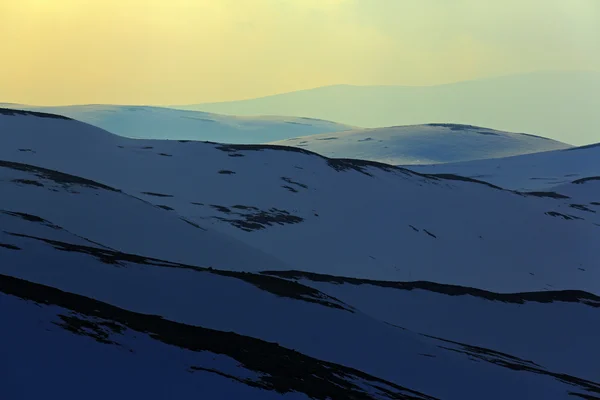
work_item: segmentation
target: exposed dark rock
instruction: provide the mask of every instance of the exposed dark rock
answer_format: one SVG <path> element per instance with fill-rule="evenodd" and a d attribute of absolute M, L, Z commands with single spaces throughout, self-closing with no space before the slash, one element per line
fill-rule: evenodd
<path fill-rule="evenodd" d="M 545 198 L 564 199 L 568 199 L 571 197 L 554 192 L 519 192 L 523 195 L 528 196 L 532 196 Z"/>
<path fill-rule="evenodd" d="M 217 205 L 211 205 L 212 208 L 214 208 L 219 211 L 223 213 L 230 213 L 231 211 L 228 207 Z"/>
<path fill-rule="evenodd" d="M 428 235 L 434 238 L 436 238 L 438 237 L 425 229 L 422 230 Z"/>
<path fill-rule="evenodd" d="M 523 304 L 527 302 L 548 303 L 557 302 L 578 303 L 593 307 L 600 308 L 600 297 L 583 291 L 573 290 L 532 292 L 510 293 L 496 293 L 474 288 L 423 281 L 407 282 L 394 282 L 342 277 L 298 271 L 264 271 L 263 274 L 294 280 L 305 279 L 316 282 L 325 282 L 335 284 L 370 285 L 401 290 L 424 290 L 436 293 L 453 296 L 464 296 L 468 295 L 493 301 L 517 304 Z"/>
<path fill-rule="evenodd" d="M 552 211 L 544 213 L 547 215 L 555 217 L 560 217 L 566 220 L 581 220 L 584 219 L 576 216 L 568 215 L 560 213 L 553 211 Z"/>
<path fill-rule="evenodd" d="M 463 124 L 445 123 L 430 123 L 425 125 L 435 127 L 442 127 L 447 128 L 454 131 L 477 130 L 479 130 L 486 129 L 481 127 L 476 126 Z"/>
<path fill-rule="evenodd" d="M 372 161 L 352 159 L 327 159 L 327 164 L 332 168 L 339 172 L 344 171 L 353 170 L 361 173 L 368 176 L 372 177 L 373 175 L 367 172 L 366 168 L 369 167 L 379 169 L 387 172 L 391 172 L 395 171 L 410 174 L 417 174 L 412 171 L 406 170 L 402 168 L 393 166 L 390 165 Z"/>
<path fill-rule="evenodd" d="M 557 380 L 562 382 L 596 394 L 600 394 L 600 384 L 566 374 L 549 371 L 532 361 L 524 360 L 514 356 L 489 349 L 448 340 L 433 336 L 427 335 L 424 336 L 457 346 L 456 347 L 440 346 L 442 348 L 451 351 L 464 354 L 479 360 L 517 371 L 524 371 L 541 375 L 549 376 Z"/>
<path fill-rule="evenodd" d="M 8 211 L 6 210 L 0 210 L 0 213 L 8 215 L 22 219 L 29 222 L 39 223 L 51 228 L 60 230 L 60 227 L 38 216 L 29 214 L 28 213 Z"/>
<path fill-rule="evenodd" d="M 282 188 L 284 188 L 291 192 L 296 193 L 298 192 L 298 190 L 294 188 L 287 185 L 283 185 Z"/>
<path fill-rule="evenodd" d="M 121 192 L 118 190 L 113 188 L 88 179 L 44 168 L 21 163 L 5 161 L 0 160 L 0 167 L 8 168 L 21 171 L 30 172 L 41 178 L 53 181 L 66 186 L 76 185 L 90 188 L 107 190 L 115 192 Z"/>
<path fill-rule="evenodd" d="M 254 210 L 258 211 L 259 209 L 256 207 L 252 206 L 238 205 L 233 205 L 232 208 L 244 210 Z"/>
<path fill-rule="evenodd" d="M 206 229 L 191 221 L 187 219 L 182 217 L 181 220 L 194 227 L 201 230 L 206 231 Z"/>
<path fill-rule="evenodd" d="M 404 168 L 378 162 L 365 160 L 339 158 L 339 159 L 325 157 L 310 151 L 296 147 L 260 144 L 222 144 L 211 142 L 207 142 L 215 145 L 216 149 L 229 153 L 229 156 L 244 156 L 239 151 L 258 151 L 271 150 L 293 152 L 317 157 L 325 160 L 329 166 L 339 172 L 348 171 L 352 170 L 368 176 L 374 176 L 366 170 L 372 168 L 382 170 L 388 172 L 399 172 L 407 175 L 418 176 L 428 179 L 437 180 L 458 180 L 481 184 L 497 189 L 504 190 L 504 189 L 486 182 L 451 174 L 423 174 Z"/>
<path fill-rule="evenodd" d="M 12 179 L 11 182 L 19 184 L 29 185 L 41 187 L 44 187 L 44 185 L 38 181 L 26 179 Z"/>
<path fill-rule="evenodd" d="M 325 122 L 329 124 L 331 124 L 331 121 L 316 118 L 306 117 L 299 117 L 297 118 L 310 121 L 321 122 Z"/>
<path fill-rule="evenodd" d="M 294 181 L 290 178 L 286 177 L 281 177 L 281 179 L 288 183 L 292 185 L 298 186 L 305 189 L 308 189 L 308 186 L 304 184 Z"/>
<path fill-rule="evenodd" d="M 120 324 L 110 321 L 91 317 L 83 318 L 76 314 L 70 315 L 59 314 L 60 322 L 55 322 L 55 324 L 77 335 L 91 337 L 99 343 L 119 345 L 118 343 L 109 339 L 112 333 L 123 334 L 127 328 Z"/>
<path fill-rule="evenodd" d="M 501 190 L 505 190 L 498 186 L 489 183 L 484 181 L 452 174 L 428 174 L 427 177 L 447 180 L 451 180 L 468 182 L 480 184 L 496 189 Z"/>
<path fill-rule="evenodd" d="M 574 208 L 579 210 L 588 212 L 592 213 L 596 213 L 596 211 L 590 209 L 584 205 L 576 204 L 570 204 L 569 206 L 572 208 Z"/>
<path fill-rule="evenodd" d="M 600 400 L 600 396 L 594 396 L 587 394 L 572 392 L 568 392 L 568 394 L 572 396 L 581 398 L 585 400 Z"/>
<path fill-rule="evenodd" d="M 73 121 L 73 119 L 60 115 L 46 113 L 33 111 L 29 111 L 12 109 L 0 108 L 0 115 L 13 116 L 33 116 L 41 118 L 57 119 Z"/>
<path fill-rule="evenodd" d="M 153 192 L 140 192 L 143 194 L 156 197 L 174 197 L 173 195 L 157 193 Z"/>
<path fill-rule="evenodd" d="M 11 244 L 1 243 L 0 241 L 0 248 L 4 248 L 12 250 L 23 250 L 17 246 Z"/>
<path fill-rule="evenodd" d="M 220 276 L 238 279 L 277 296 L 284 297 L 319 304 L 323 306 L 354 312 L 351 308 L 335 298 L 325 295 L 317 290 L 298 283 L 272 276 L 242 272 L 222 271 L 211 268 L 200 267 L 178 263 L 147 257 L 125 253 L 109 249 L 79 245 L 17 233 L 5 232 L 13 236 L 45 243 L 60 251 L 83 254 L 93 257 L 104 264 L 118 266 L 122 268 L 135 264 L 165 268 L 186 269 L 201 273 L 209 273 Z"/>
<path fill-rule="evenodd" d="M 274 145 L 258 144 L 243 145 L 239 144 L 222 144 L 211 142 L 219 150 L 234 154 L 239 151 L 255 151 L 272 150 L 292 152 L 318 157 L 327 161 L 328 165 L 338 171 L 354 170 L 370 176 L 372 175 L 365 171 L 365 167 L 377 168 L 388 171 L 402 171 L 409 174 L 422 175 L 399 167 L 397 167 L 372 161 L 347 159 L 330 159 L 313 152 L 295 147 Z"/>
<path fill-rule="evenodd" d="M 244 209 L 250 213 L 233 212 L 228 207 L 217 206 L 225 209 L 221 212 L 231 213 L 238 216 L 237 218 L 226 218 L 218 217 L 219 220 L 230 223 L 232 225 L 247 232 L 264 229 L 275 224 L 281 225 L 301 223 L 304 219 L 303 218 L 293 215 L 286 211 L 275 208 L 272 208 L 266 211 L 254 207 L 246 209 Z M 235 206 L 231 208 L 235 208 L 240 209 L 240 206 Z"/>
<path fill-rule="evenodd" d="M 90 336 L 95 340 L 108 345 L 117 345 L 121 334 L 130 329 L 134 335 L 147 334 L 149 338 L 190 351 L 220 354 L 233 358 L 245 369 L 257 372 L 260 377 L 235 379 L 249 385 L 281 393 L 298 392 L 316 400 L 337 399 L 372 400 L 377 398 L 403 400 L 435 400 L 434 398 L 367 374 L 351 368 L 313 358 L 272 343 L 231 332 L 226 332 L 174 322 L 158 316 L 138 313 L 119 308 L 90 298 L 0 274 L 0 292 L 42 305 L 57 306 L 70 311 L 70 315 L 60 314 L 57 325 L 75 334 Z M 192 370 L 201 370 L 204 368 L 193 366 Z M 220 371 L 210 370 L 222 374 L 229 375 Z"/>
<path fill-rule="evenodd" d="M 212 142 L 207 142 L 214 144 L 216 149 L 226 152 L 230 153 L 234 153 L 240 151 L 255 151 L 272 150 L 285 151 L 305 154 L 310 155 L 316 154 L 309 151 L 293 147 L 273 145 L 263 144 L 223 144 Z"/>
<path fill-rule="evenodd" d="M 596 176 L 592 177 L 588 177 L 579 179 L 572 182 L 574 184 L 582 184 L 591 181 L 595 181 L 600 180 L 600 176 Z"/>

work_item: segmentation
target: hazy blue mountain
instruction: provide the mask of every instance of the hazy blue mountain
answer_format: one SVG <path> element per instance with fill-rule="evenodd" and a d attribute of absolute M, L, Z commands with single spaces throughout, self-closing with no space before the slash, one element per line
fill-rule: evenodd
<path fill-rule="evenodd" d="M 600 138 L 600 72 L 539 72 L 533 73 L 470 81 L 429 87 L 336 85 L 241 101 L 175 106 L 178 108 L 239 115 L 291 115 L 324 119 L 366 128 L 439 122 L 477 125 L 499 130 L 530 133 L 577 145 L 582 145 L 597 142 Z"/>

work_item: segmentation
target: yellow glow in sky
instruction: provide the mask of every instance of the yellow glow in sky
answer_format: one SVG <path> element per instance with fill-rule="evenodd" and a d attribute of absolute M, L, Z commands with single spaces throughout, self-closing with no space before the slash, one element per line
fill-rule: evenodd
<path fill-rule="evenodd" d="M 240 99 L 338 83 L 365 85 L 376 84 L 429 85 L 492 76 L 540 70 L 600 70 L 600 1 L 593 0 L 0 0 L 0 101 L 44 105 L 88 103 L 145 104 L 179 104 Z"/>

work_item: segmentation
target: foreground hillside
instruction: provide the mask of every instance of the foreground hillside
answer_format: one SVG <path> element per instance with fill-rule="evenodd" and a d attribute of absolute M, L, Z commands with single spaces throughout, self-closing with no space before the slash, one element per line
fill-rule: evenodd
<path fill-rule="evenodd" d="M 556 186 L 600 175 L 600 143 L 561 150 L 544 152 L 497 159 L 481 160 L 433 165 L 413 165 L 407 166 L 412 170 L 423 173 L 446 174 L 457 174 L 463 176 L 483 180 L 507 188 L 519 190 L 552 190 Z"/>
<path fill-rule="evenodd" d="M 595 204 L 582 203 L 575 199 L 558 202 L 550 195 L 516 193 L 458 177 L 425 175 L 386 165 L 348 160 L 328 159 L 300 149 L 262 146 L 219 145 L 214 143 L 136 140 L 123 138 L 75 121 L 26 115 L 0 117 L 1 138 L 0 159 L 46 167 L 97 181 L 149 202 L 197 225 L 228 236 L 274 258 L 268 263 L 282 266 L 256 268 L 254 262 L 244 266 L 246 270 L 294 270 L 367 279 L 398 281 L 421 280 L 474 287 L 499 292 L 575 289 L 600 294 L 600 273 L 595 250 L 599 244 L 600 227 Z M 205 263 L 197 251 L 173 251 L 169 240 L 161 246 L 156 240 L 144 248 L 144 255 L 189 264 Z M 136 254 L 139 244 L 124 240 L 110 247 Z M 106 223 L 109 234 L 121 230 L 123 225 Z M 137 234 L 122 232 L 124 236 Z"/>
<path fill-rule="evenodd" d="M 94 125 L 124 137 L 135 138 L 156 139 L 200 140 L 230 143 L 260 143 L 300 136 L 348 130 L 353 127 L 323 120 L 282 116 L 278 117 L 261 116 L 257 117 L 242 117 L 194 111 L 185 111 L 159 107 L 107 105 L 87 105 L 43 107 L 16 105 L 4 105 L 7 107 L 61 115 Z"/>
<path fill-rule="evenodd" d="M 328 157 L 351 158 L 375 161 L 393 165 L 432 164 L 495 158 L 567 148 L 572 146 L 563 143 L 532 135 L 497 131 L 468 125 L 446 124 L 429 124 L 423 125 L 354 130 L 348 131 L 313 135 L 273 142 L 272 144 L 299 147 L 315 152 Z"/>
<path fill-rule="evenodd" d="M 416 399 L 599 398 L 600 384 L 594 382 L 599 365 L 596 358 L 600 297 L 578 291 L 550 291 L 507 295 L 425 282 L 404 283 L 367 281 L 289 271 L 248 273 L 212 268 L 224 256 L 214 243 L 220 236 L 209 229 L 187 223 L 176 214 L 151 205 L 103 183 L 27 164 L 3 161 L 0 167 L 0 304 L 3 395 L 12 400 L 45 397 L 104 399 L 118 391 L 119 396 L 153 398 L 198 396 L 214 399 Z M 144 250 L 179 245 L 179 251 L 195 248 L 197 264 L 185 264 L 117 250 L 131 247 L 135 236 L 151 241 Z M 227 261 L 233 269 L 255 269 L 260 258 L 232 241 L 228 249 L 240 257 Z M 564 322 L 557 330 L 555 320 Z M 542 334 L 544 339 L 529 343 Z"/>
<path fill-rule="evenodd" d="M 293 115 L 324 119 L 369 128 L 387 126 L 424 124 L 434 122 L 446 122 L 483 126 L 505 131 L 530 133 L 577 145 L 585 145 L 598 141 L 598 130 L 600 126 L 600 98 L 597 94 L 600 90 L 600 72 L 552 71 L 460 82 L 435 86 L 416 87 L 398 86 L 360 86 L 342 85 L 330 86 L 253 99 L 228 102 L 179 106 L 184 109 L 239 115 Z"/>

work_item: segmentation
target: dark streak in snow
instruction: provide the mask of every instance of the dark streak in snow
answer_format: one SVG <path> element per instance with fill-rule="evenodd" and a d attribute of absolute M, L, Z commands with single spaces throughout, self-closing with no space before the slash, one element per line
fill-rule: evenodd
<path fill-rule="evenodd" d="M 175 197 L 172 195 L 164 194 L 152 192 L 140 192 L 143 194 L 156 197 Z"/>
<path fill-rule="evenodd" d="M 225 355 L 234 359 L 245 369 L 258 372 L 259 378 L 240 378 L 248 385 L 281 393 L 300 392 L 316 400 L 339 399 L 372 400 L 376 399 L 417 400 L 434 400 L 434 398 L 345 366 L 313 358 L 273 343 L 231 332 L 227 332 L 170 321 L 159 316 L 137 313 L 83 296 L 66 292 L 47 286 L 0 274 L 0 292 L 39 304 L 57 306 L 70 311 L 71 315 L 60 314 L 58 325 L 75 334 L 88 336 L 107 345 L 115 345 L 125 331 L 130 330 L 138 334 L 147 334 L 149 338 L 193 352 L 206 352 Z"/>
<path fill-rule="evenodd" d="M 13 116 L 33 116 L 41 118 L 57 119 L 62 120 L 74 121 L 73 119 L 60 115 L 46 113 L 33 111 L 27 111 L 23 110 L 11 109 L 0 108 L 0 115 Z"/>
<path fill-rule="evenodd" d="M 0 167 L 33 173 L 40 178 L 47 179 L 66 186 L 77 185 L 95 189 L 102 189 L 117 192 L 121 192 L 118 190 L 91 180 L 68 174 L 57 171 L 35 166 L 15 162 L 3 161 L 0 160 Z"/>
<path fill-rule="evenodd" d="M 316 282 L 325 282 L 335 284 L 368 285 L 401 290 L 424 290 L 436 293 L 453 296 L 464 296 L 468 295 L 493 301 L 517 304 L 523 304 L 527 302 L 548 303 L 557 302 L 578 303 L 600 309 L 600 297 L 583 291 L 573 290 L 533 292 L 509 293 L 496 293 L 474 288 L 423 281 L 407 282 L 380 281 L 336 276 L 299 271 L 264 271 L 263 274 L 289 279 L 307 279 Z"/>

